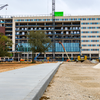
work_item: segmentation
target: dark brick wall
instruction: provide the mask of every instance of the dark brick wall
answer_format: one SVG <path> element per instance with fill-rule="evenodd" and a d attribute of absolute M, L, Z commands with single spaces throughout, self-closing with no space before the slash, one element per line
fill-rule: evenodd
<path fill-rule="evenodd" d="M 5 35 L 5 27 L 0 27 L 0 33 L 4 33 Z"/>

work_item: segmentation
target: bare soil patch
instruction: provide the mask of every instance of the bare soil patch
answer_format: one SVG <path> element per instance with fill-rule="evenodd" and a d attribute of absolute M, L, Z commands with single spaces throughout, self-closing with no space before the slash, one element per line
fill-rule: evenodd
<path fill-rule="evenodd" d="M 6 71 L 13 70 L 21 68 L 26 67 L 33 65 L 38 65 L 36 64 L 0 64 L 0 72 L 5 72 Z"/>
<path fill-rule="evenodd" d="M 22 62 L 24 63 L 16 62 L 11 62 L 7 63 L 9 62 L 3 62 L 5 63 L 0 63 L 0 72 L 3 72 L 17 69 L 31 66 L 32 65 L 36 65 L 46 63 L 58 63 L 56 62 L 42 62 L 44 63 L 40 62 L 37 62 L 33 64 L 30 62 Z"/>
<path fill-rule="evenodd" d="M 44 98 L 39 99 L 42 100 L 100 100 L 100 69 L 95 69 L 92 67 L 96 65 L 95 64 L 91 64 L 90 62 L 90 64 L 86 62 L 87 63 L 82 63 L 68 62 L 64 62 L 59 68 L 59 69 L 52 80 L 47 88 L 45 93 L 44 93 L 43 97 L 46 97 Z M 49 98 L 46 98 L 47 97 Z"/>

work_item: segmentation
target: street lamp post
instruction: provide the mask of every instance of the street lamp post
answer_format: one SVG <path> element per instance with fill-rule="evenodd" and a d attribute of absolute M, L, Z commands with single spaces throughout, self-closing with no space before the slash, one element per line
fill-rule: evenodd
<path fill-rule="evenodd" d="M 80 46 L 80 55 L 82 55 L 82 46 Z"/>
<path fill-rule="evenodd" d="M 99 63 L 100 61 L 100 48 L 99 51 L 99 55 L 98 53 L 99 57 Z"/>
<path fill-rule="evenodd" d="M 18 62 L 19 60 L 19 52 L 17 50 L 18 58 Z"/>

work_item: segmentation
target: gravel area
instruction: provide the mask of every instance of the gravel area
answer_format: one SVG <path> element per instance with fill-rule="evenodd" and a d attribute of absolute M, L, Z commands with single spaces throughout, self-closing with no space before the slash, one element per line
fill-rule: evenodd
<path fill-rule="evenodd" d="M 40 100 L 100 100 L 100 69 L 95 69 L 92 67 L 96 65 L 92 64 L 78 63 L 74 62 L 64 62 L 59 68 L 56 74 L 50 83 L 46 90 L 46 91 Z"/>

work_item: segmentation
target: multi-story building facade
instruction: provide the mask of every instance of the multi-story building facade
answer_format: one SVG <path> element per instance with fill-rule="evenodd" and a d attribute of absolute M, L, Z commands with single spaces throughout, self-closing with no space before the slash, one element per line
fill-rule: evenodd
<path fill-rule="evenodd" d="M 57 43 L 60 41 L 62 42 L 68 54 L 71 59 L 77 59 L 77 57 L 80 53 L 80 49 L 81 50 L 81 54 L 86 55 L 87 55 L 88 59 L 100 59 L 100 16 L 98 15 L 91 16 L 93 15 L 89 16 L 70 16 L 56 17 L 55 20 L 55 59 L 58 60 L 66 60 L 67 58 L 67 57 L 61 45 L 61 44 Z M 14 16 L 0 16 L 0 24 L 1 28 L 4 28 L 5 26 L 5 35 L 12 39 L 13 44 L 11 48 L 10 46 L 10 53 L 11 51 L 14 55 L 13 56 L 15 60 L 20 60 L 20 58 L 29 59 L 33 58 L 32 57 L 32 54 L 30 49 L 27 43 L 28 43 L 27 33 L 28 33 L 31 31 L 35 31 L 37 30 L 44 31 L 47 36 L 52 39 L 53 35 L 52 34 L 52 16 L 18 16 L 20 17 Z M 47 57 L 53 58 L 52 49 L 48 49 L 50 50 L 44 54 L 40 54 L 38 58 L 39 59 L 43 59 Z M 36 55 L 38 54 L 37 52 Z"/>

